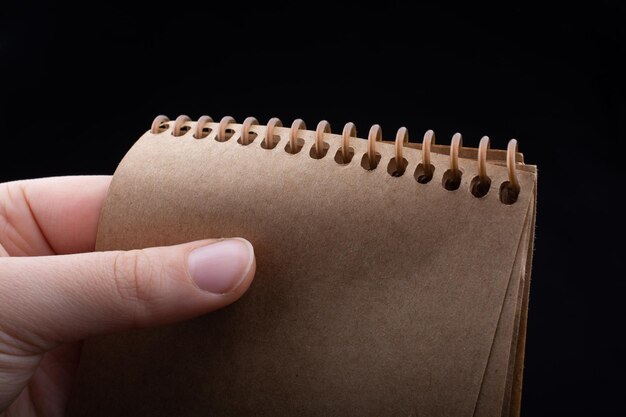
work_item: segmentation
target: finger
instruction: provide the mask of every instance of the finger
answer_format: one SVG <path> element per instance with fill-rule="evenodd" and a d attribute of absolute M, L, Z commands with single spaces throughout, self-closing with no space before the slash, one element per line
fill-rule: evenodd
<path fill-rule="evenodd" d="M 72 255 L 0 259 L 0 334 L 4 330 L 17 341 L 16 346 L 33 352 L 49 350 L 59 343 L 75 341 L 96 334 L 107 333 L 134 327 L 144 327 L 172 322 L 189 318 L 226 306 L 240 297 L 249 286 L 255 271 L 254 249 L 246 239 L 231 239 L 198 241 L 174 246 L 128 251 L 101 252 Z"/>
<path fill-rule="evenodd" d="M 93 251 L 100 212 L 111 180 L 110 176 L 71 176 L 19 181 L 0 184 L 0 222 L 4 222 L 3 229 L 2 244 L 8 253 L 15 256 L 63 254 Z"/>

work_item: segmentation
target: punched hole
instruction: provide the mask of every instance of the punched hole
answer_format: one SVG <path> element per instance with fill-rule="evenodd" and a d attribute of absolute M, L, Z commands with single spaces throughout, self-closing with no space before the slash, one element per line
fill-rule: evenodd
<path fill-rule="evenodd" d="M 179 137 L 185 135 L 191 128 L 190 126 L 186 125 L 185 125 L 180 128 L 179 133 L 178 135 L 174 135 L 174 132 L 172 132 L 172 135 L 176 137 Z"/>
<path fill-rule="evenodd" d="M 248 145 L 252 144 L 258 136 L 259 135 L 255 132 L 250 131 L 248 134 L 248 143 L 246 144 L 243 143 L 241 135 L 238 139 L 237 142 L 238 143 L 245 146 Z"/>
<path fill-rule="evenodd" d="M 297 154 L 301 150 L 304 145 L 305 141 L 301 138 L 297 138 L 296 141 L 294 149 L 291 149 L 291 143 L 292 142 L 288 141 L 284 149 L 287 153 L 292 154 Z"/>
<path fill-rule="evenodd" d="M 414 173 L 414 177 L 419 184 L 425 184 L 431 181 L 433 177 L 435 169 L 434 165 L 430 164 L 427 166 L 421 163 L 417 167 Z"/>
<path fill-rule="evenodd" d="M 168 130 L 170 126 L 169 127 L 169 123 L 165 122 L 167 123 L 162 123 L 158 126 L 156 134 L 162 133 Z"/>
<path fill-rule="evenodd" d="M 337 164 L 343 165 L 347 164 L 351 162 L 354 156 L 354 148 L 350 147 L 348 149 L 348 153 L 345 159 L 341 148 L 339 148 L 335 155 L 334 159 Z"/>
<path fill-rule="evenodd" d="M 454 171 L 449 169 L 444 174 L 442 180 L 442 184 L 445 189 L 451 191 L 457 190 L 460 186 L 462 175 L 461 171 L 459 170 Z"/>
<path fill-rule="evenodd" d="M 201 132 L 201 136 L 199 138 L 194 132 L 193 137 L 196 139 L 201 139 L 207 137 L 212 131 L 213 130 L 209 127 L 204 127 Z"/>
<path fill-rule="evenodd" d="M 376 153 L 374 158 L 371 162 L 367 153 L 364 154 L 361 160 L 361 165 L 364 169 L 369 170 L 374 170 L 378 165 L 381 159 L 381 154 L 377 152 Z"/>
<path fill-rule="evenodd" d="M 274 149 L 280 141 L 281 137 L 278 135 L 273 135 L 271 139 L 269 141 L 269 147 L 265 140 L 262 141 L 261 146 L 264 149 Z"/>
<path fill-rule="evenodd" d="M 405 173 L 408 163 L 407 159 L 403 158 L 402 158 L 400 165 L 395 157 L 390 160 L 390 161 L 387 167 L 387 171 L 391 176 L 395 177 L 399 177 L 403 175 Z"/>
<path fill-rule="evenodd" d="M 311 158 L 316 159 L 321 159 L 325 157 L 328 151 L 329 147 L 330 147 L 328 143 L 324 142 L 322 147 L 321 152 L 317 153 L 314 144 L 311 148 L 309 153 Z"/>
<path fill-rule="evenodd" d="M 513 187 L 509 181 L 505 181 L 507 182 L 502 183 L 500 187 L 500 198 L 501 202 L 505 204 L 510 205 L 516 202 L 518 198 L 520 191 L 520 187 Z"/>
<path fill-rule="evenodd" d="M 478 198 L 481 198 L 487 195 L 490 189 L 491 183 L 491 179 L 488 177 L 482 179 L 478 176 L 475 176 L 472 180 L 470 184 L 470 190 L 473 195 Z"/>
<path fill-rule="evenodd" d="M 234 135 L 235 131 L 235 130 L 231 128 L 227 128 L 226 130 L 225 128 L 225 133 L 224 138 L 219 138 L 219 133 L 217 136 L 216 134 L 215 140 L 219 142 L 225 142 L 227 141 Z"/>

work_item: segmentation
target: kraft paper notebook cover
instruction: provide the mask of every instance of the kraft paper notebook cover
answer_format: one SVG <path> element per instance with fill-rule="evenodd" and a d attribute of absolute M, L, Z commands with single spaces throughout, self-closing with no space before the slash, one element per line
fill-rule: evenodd
<path fill-rule="evenodd" d="M 133 415 L 138 416 L 506 416 L 519 414 L 535 213 L 536 167 L 525 165 L 513 139 L 506 151 L 490 150 L 488 137 L 483 138 L 478 149 L 463 147 L 458 133 L 449 146 L 435 145 L 433 132 L 427 132 L 421 144 L 407 143 L 407 130 L 400 129 L 395 142 L 381 141 L 380 127 L 373 126 L 366 140 L 356 138 L 355 125 L 347 124 L 342 134 L 332 134 L 326 121 L 310 132 L 299 119 L 288 129 L 275 118 L 262 127 L 252 117 L 239 124 L 227 116 L 218 123 L 203 115 L 196 123 L 183 115 L 172 122 L 160 116 L 123 159 L 115 173 L 100 220 L 97 250 L 128 249 L 172 244 L 210 237 L 244 236 L 254 244 L 257 261 L 257 276 L 247 293 L 232 306 L 188 322 L 96 338 L 86 342 L 76 390 L 68 410 L 71 416 Z"/>

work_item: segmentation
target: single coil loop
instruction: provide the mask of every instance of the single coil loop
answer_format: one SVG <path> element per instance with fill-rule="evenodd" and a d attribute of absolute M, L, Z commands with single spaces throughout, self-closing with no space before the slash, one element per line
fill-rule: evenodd
<path fill-rule="evenodd" d="M 478 153 L 478 176 L 480 180 L 484 182 L 489 180 L 487 173 L 487 154 L 490 147 L 490 140 L 488 136 L 483 136 L 479 142 Z"/>
<path fill-rule="evenodd" d="M 204 128 L 207 123 L 211 123 L 214 121 L 213 120 L 210 116 L 204 115 L 197 120 L 196 125 L 195 132 L 193 136 L 196 139 L 200 139 L 204 137 L 205 137 L 204 132 Z"/>
<path fill-rule="evenodd" d="M 162 124 L 165 123 L 169 122 L 171 120 L 165 115 L 158 115 L 153 121 L 151 126 L 150 133 L 155 134 L 161 133 L 159 130 Z"/>
<path fill-rule="evenodd" d="M 455 133 L 453 136 L 450 147 L 450 169 L 453 173 L 457 173 L 459 170 L 459 152 L 462 145 L 462 135 L 459 133 Z"/>
<path fill-rule="evenodd" d="M 431 146 L 435 144 L 435 134 L 433 130 L 428 130 L 424 135 L 422 145 L 422 163 L 427 170 L 431 165 Z"/>
<path fill-rule="evenodd" d="M 401 127 L 397 132 L 395 142 L 395 155 L 396 163 L 399 168 L 404 169 L 403 164 L 403 149 L 406 144 L 408 144 L 409 140 L 408 129 L 405 127 Z"/>
<path fill-rule="evenodd" d="M 382 130 L 379 124 L 375 124 L 371 126 L 368 136 L 367 153 L 367 157 L 371 166 L 374 167 L 376 163 L 376 142 L 382 142 Z"/>
<path fill-rule="evenodd" d="M 226 135 L 227 126 L 232 123 L 235 123 L 235 119 L 233 117 L 229 116 L 225 116 L 220 120 L 219 125 L 218 133 L 217 137 L 218 141 L 222 142 L 227 140 Z"/>
<path fill-rule="evenodd" d="M 298 145 L 297 140 L 298 142 L 298 130 L 306 130 L 306 126 L 305 122 L 301 119 L 297 119 L 293 121 L 290 129 L 289 144 L 289 148 L 291 153 L 295 153 L 297 149 Z"/>
<path fill-rule="evenodd" d="M 325 120 L 321 120 L 318 124 L 316 128 L 314 148 L 316 154 L 319 158 L 323 154 L 324 150 L 324 133 L 331 133 L 331 128 L 329 122 Z"/>
<path fill-rule="evenodd" d="M 354 123 L 348 121 L 344 126 L 342 133 L 342 139 L 341 148 L 342 158 L 344 163 L 349 163 L 350 143 L 352 137 L 356 137 L 357 133 L 356 127 Z"/>
<path fill-rule="evenodd" d="M 274 135 L 274 129 L 276 126 L 281 127 L 283 126 L 279 118 L 274 117 L 269 120 L 266 126 L 266 132 L 265 136 L 264 143 L 266 149 L 270 149 L 274 147 L 273 139 Z"/>
<path fill-rule="evenodd" d="M 176 137 L 182 136 L 181 135 L 181 129 L 186 122 L 192 121 L 190 117 L 186 115 L 180 115 L 175 119 L 174 126 L 174 127 L 172 131 L 172 135 Z"/>
<path fill-rule="evenodd" d="M 507 148 L 507 152 L 506 159 L 509 182 L 511 188 L 519 193 L 520 187 L 517 176 L 516 169 L 516 155 L 518 147 L 517 140 L 515 139 L 511 139 L 508 144 Z"/>
<path fill-rule="evenodd" d="M 245 119 L 242 125 L 241 142 L 242 145 L 248 145 L 250 140 L 250 129 L 252 125 L 258 125 L 258 120 L 255 118 L 250 116 Z"/>

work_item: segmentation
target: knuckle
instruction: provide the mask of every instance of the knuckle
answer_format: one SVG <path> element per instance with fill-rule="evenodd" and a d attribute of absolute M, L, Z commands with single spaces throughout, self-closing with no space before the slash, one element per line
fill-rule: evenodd
<path fill-rule="evenodd" d="M 115 288 L 120 298 L 125 302 L 140 303 L 146 303 L 150 301 L 153 292 L 154 282 L 153 274 L 151 272 L 150 262 L 144 250 L 132 250 L 120 252 L 116 255 L 114 263 L 114 280 Z"/>

